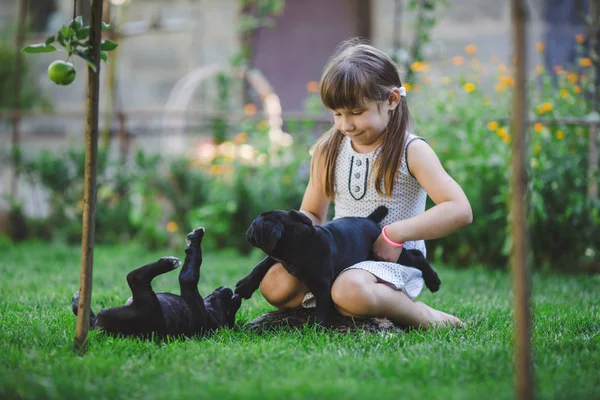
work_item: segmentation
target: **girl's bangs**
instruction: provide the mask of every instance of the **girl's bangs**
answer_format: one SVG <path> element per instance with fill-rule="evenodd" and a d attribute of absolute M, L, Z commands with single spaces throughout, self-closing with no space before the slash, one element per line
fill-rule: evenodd
<path fill-rule="evenodd" d="M 373 90 L 367 90 L 374 86 L 372 82 L 363 74 L 359 74 L 356 68 L 331 68 L 323 77 L 321 84 L 321 96 L 323 104 L 330 110 L 345 109 L 349 110 L 363 107 L 366 102 L 375 98 Z"/>

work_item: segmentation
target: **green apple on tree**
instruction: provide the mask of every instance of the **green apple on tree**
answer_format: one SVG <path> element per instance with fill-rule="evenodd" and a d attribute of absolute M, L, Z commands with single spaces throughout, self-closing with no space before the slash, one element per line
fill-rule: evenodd
<path fill-rule="evenodd" d="M 54 44 L 56 42 L 63 47 L 67 54 L 66 60 L 57 60 L 51 63 L 48 69 L 48 77 L 55 83 L 61 85 L 68 85 L 73 82 L 76 76 L 76 71 L 74 66 L 70 61 L 73 56 L 77 56 L 84 60 L 93 71 L 97 71 L 96 64 L 92 58 L 90 52 L 90 42 L 89 40 L 90 26 L 83 26 L 82 17 L 78 16 L 71 21 L 68 25 L 63 25 L 56 35 L 49 36 L 43 43 L 28 45 L 21 50 L 26 53 L 34 54 L 55 52 L 57 49 Z M 118 44 L 111 40 L 101 40 L 100 56 L 101 60 L 108 64 L 108 57 L 107 52 L 116 49 Z M 103 22 L 102 27 L 103 32 L 110 29 L 110 25 Z"/>

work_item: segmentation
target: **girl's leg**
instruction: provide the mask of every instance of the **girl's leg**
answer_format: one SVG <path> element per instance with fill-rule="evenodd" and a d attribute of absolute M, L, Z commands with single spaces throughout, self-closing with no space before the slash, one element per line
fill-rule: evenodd
<path fill-rule="evenodd" d="M 307 287 L 292 275 L 290 275 L 280 263 L 276 263 L 269 270 L 261 282 L 260 289 L 265 299 L 271 304 L 281 310 L 286 309 L 297 308 L 301 306 L 303 298 L 309 291 Z"/>
<path fill-rule="evenodd" d="M 332 288 L 332 297 L 339 310 L 343 315 L 361 318 L 370 317 L 386 317 L 396 323 L 407 325 L 417 328 L 431 328 L 437 325 L 464 326 L 463 322 L 451 315 L 432 308 L 421 302 L 416 302 L 412 300 L 404 293 L 391 287 L 367 271 L 357 269 L 353 269 L 344 272 L 336 279 Z"/>

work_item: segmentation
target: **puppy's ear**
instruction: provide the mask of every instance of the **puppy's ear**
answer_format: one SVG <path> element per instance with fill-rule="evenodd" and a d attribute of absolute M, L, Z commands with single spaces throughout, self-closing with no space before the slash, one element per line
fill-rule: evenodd
<path fill-rule="evenodd" d="M 270 255 L 274 250 L 277 244 L 282 237 L 284 230 L 283 226 L 277 224 L 271 229 L 261 229 L 261 248 L 265 253 Z"/>
<path fill-rule="evenodd" d="M 302 223 L 309 226 L 313 224 L 311 219 L 303 213 L 295 210 L 290 210 L 289 212 L 289 216 L 290 216 L 292 220 Z"/>

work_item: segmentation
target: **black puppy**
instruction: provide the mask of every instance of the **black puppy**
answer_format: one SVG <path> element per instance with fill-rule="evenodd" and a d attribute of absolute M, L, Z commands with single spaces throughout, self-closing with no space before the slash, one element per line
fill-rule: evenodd
<path fill-rule="evenodd" d="M 163 337 L 168 335 L 193 337 L 211 332 L 221 327 L 233 327 L 235 315 L 241 304 L 240 295 L 234 295 L 231 289 L 221 287 L 216 289 L 203 300 L 197 288 L 202 260 L 201 242 L 205 232 L 204 228 L 198 228 L 187 235 L 186 257 L 179 276 L 181 296 L 169 293 L 154 293 L 150 282 L 157 276 L 180 267 L 180 260 L 174 257 L 164 257 L 155 262 L 131 271 L 127 276 L 127 281 L 132 293 L 132 301 L 123 306 L 101 310 L 97 316 L 90 312 L 90 327 L 100 329 L 110 334 L 127 336 L 146 337 L 154 336 Z M 79 292 L 75 292 L 72 302 L 73 313 L 77 316 Z"/>
<path fill-rule="evenodd" d="M 253 221 L 247 232 L 247 238 L 250 244 L 263 250 L 268 256 L 263 260 L 244 278 L 237 283 L 235 292 L 243 298 L 249 298 L 258 287 L 269 268 L 277 262 L 281 262 L 287 271 L 305 284 L 315 296 L 316 302 L 315 319 L 318 324 L 327 325 L 327 321 L 338 312 L 331 298 L 331 288 L 335 279 L 344 269 L 362 261 L 374 259 L 372 245 L 382 231 L 377 224 L 387 215 L 388 208 L 380 205 L 369 217 L 351 217 L 339 218 L 321 226 L 315 226 L 307 216 L 295 210 L 287 212 L 278 210 L 262 213 Z M 412 266 L 422 271 L 426 286 L 433 292 L 437 291 L 441 283 L 437 274 L 420 251 L 404 249 L 397 262 L 403 265 Z"/>

